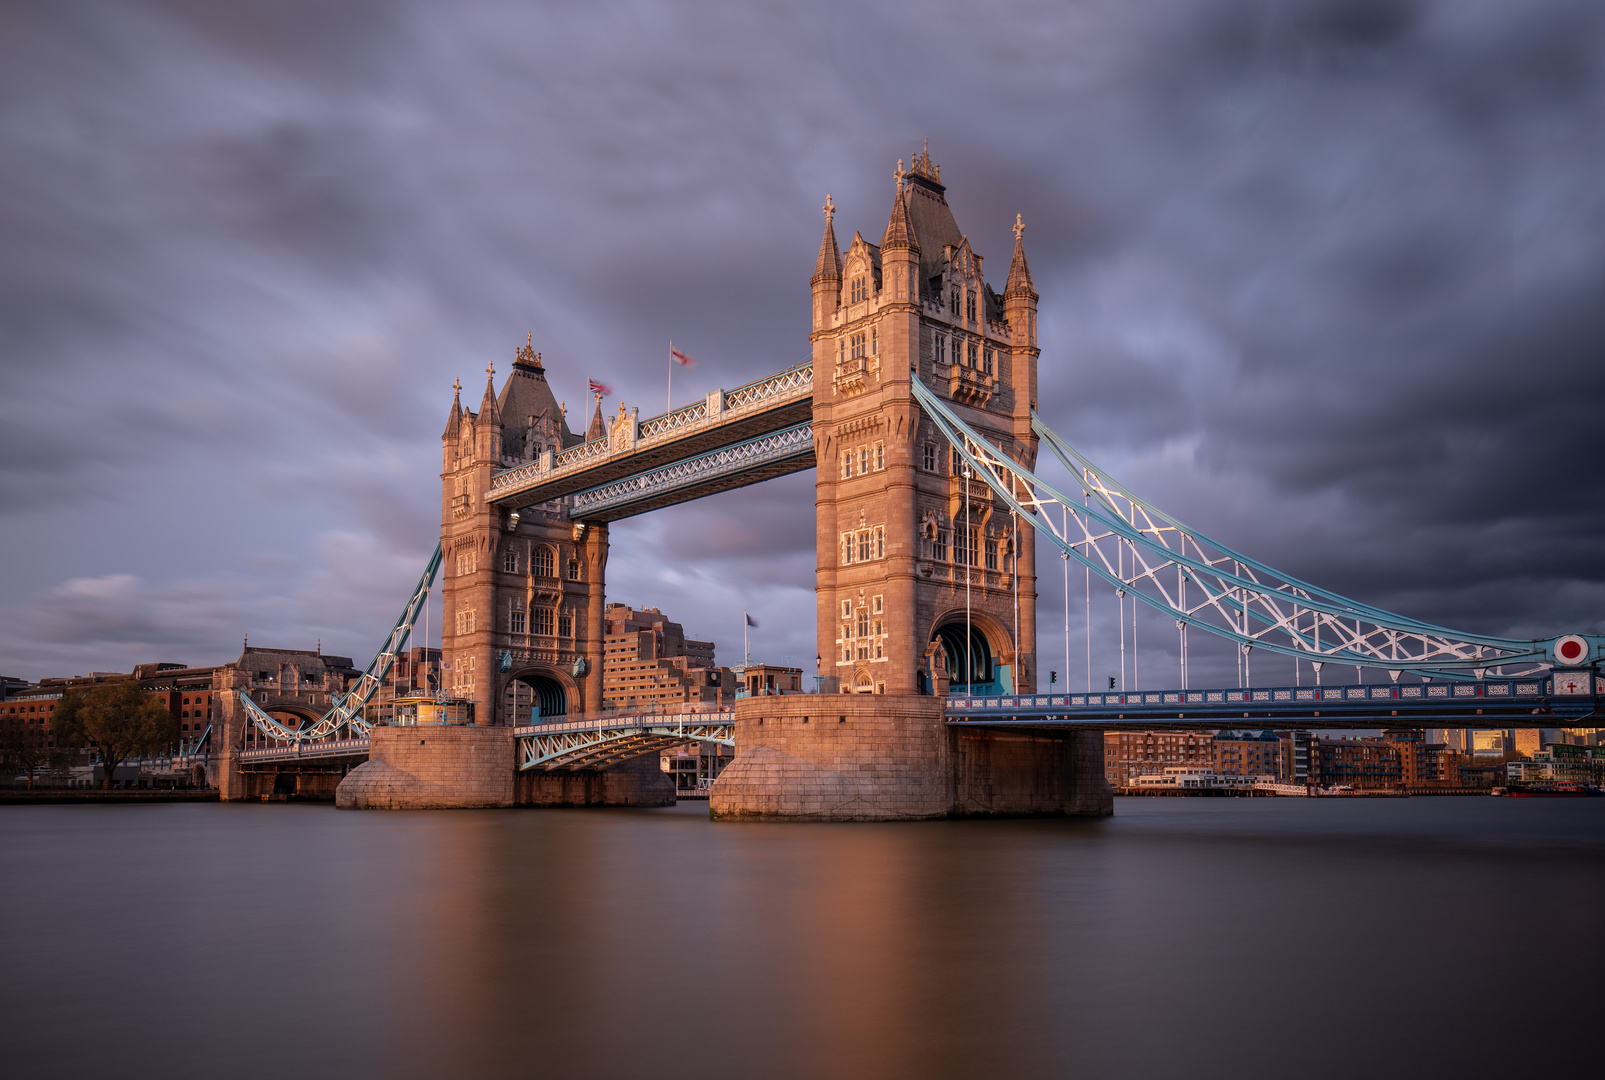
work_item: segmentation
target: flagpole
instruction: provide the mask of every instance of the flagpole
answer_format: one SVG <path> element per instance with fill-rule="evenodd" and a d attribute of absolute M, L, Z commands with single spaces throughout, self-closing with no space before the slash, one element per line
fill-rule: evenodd
<path fill-rule="evenodd" d="M 666 407 L 665 414 L 672 410 L 672 373 L 674 365 L 674 352 L 672 342 L 672 338 L 669 341 L 671 351 L 670 356 L 670 366 L 668 374 L 668 390 L 666 394 Z"/>
<path fill-rule="evenodd" d="M 750 649 L 748 636 L 749 620 L 748 612 L 744 608 L 744 624 L 743 628 L 744 644 L 744 668 L 750 665 Z"/>

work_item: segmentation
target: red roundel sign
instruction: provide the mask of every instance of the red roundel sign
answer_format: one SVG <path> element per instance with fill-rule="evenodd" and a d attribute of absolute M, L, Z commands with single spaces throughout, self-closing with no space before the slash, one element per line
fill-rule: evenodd
<path fill-rule="evenodd" d="M 1584 663 L 1588 658 L 1588 644 L 1585 638 L 1576 635 L 1567 635 L 1557 639 L 1552 646 L 1554 658 L 1562 664 L 1570 665 Z"/>

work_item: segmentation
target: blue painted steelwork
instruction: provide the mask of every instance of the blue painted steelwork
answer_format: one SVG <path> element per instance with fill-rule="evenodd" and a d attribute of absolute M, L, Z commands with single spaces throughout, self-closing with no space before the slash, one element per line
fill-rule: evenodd
<path fill-rule="evenodd" d="M 1237 727 L 1366 728 L 1401 727 L 1563 727 L 1598 722 L 1605 680 L 1584 672 L 1569 680 L 1562 674 L 1510 679 L 1309 687 L 1266 687 L 1196 690 L 1175 689 L 1118 693 L 1027 695 L 949 699 L 945 711 L 949 723 L 961 724 L 1123 728 Z M 1556 681 L 1576 685 L 1580 677 L 1582 690 L 1570 693 Z"/>
<path fill-rule="evenodd" d="M 811 423 L 803 423 L 707 452 L 665 466 L 577 492 L 572 497 L 568 515 L 575 520 L 603 520 L 625 516 L 618 511 L 642 502 L 660 502 L 695 488 L 708 487 L 707 495 L 736 485 L 727 482 L 758 470 L 772 471 L 773 466 L 796 462 L 801 468 L 811 464 L 814 456 Z M 681 497 L 670 501 L 689 501 Z"/>
<path fill-rule="evenodd" d="M 329 739 L 317 742 L 304 742 L 281 746 L 242 751 L 239 758 L 242 763 L 285 762 L 308 762 L 334 758 L 366 757 L 369 752 L 369 738 L 365 736 L 348 739 Z"/>
<path fill-rule="evenodd" d="M 247 691 L 238 691 L 240 701 L 258 730 L 270 738 L 291 742 L 303 742 L 325 739 L 344 728 L 366 738 L 372 724 L 360 715 L 383 684 L 409 639 L 413 627 L 422 612 L 442 560 L 442 548 L 438 542 L 406 606 L 378 652 L 350 691 L 335 697 L 333 706 L 317 722 L 306 728 L 290 728 L 267 714 L 252 701 Z"/>
<path fill-rule="evenodd" d="M 1342 663 L 1456 679 L 1474 678 L 1507 665 L 1534 670 L 1554 663 L 1557 639 L 1524 640 L 1462 633 L 1385 611 L 1311 585 L 1251 559 L 1178 522 L 1109 478 L 1033 415 L 1033 429 L 1081 484 L 1081 498 L 1069 497 L 994 446 L 913 375 L 912 394 L 977 478 L 1066 555 L 1089 568 L 1094 577 L 1174 618 L 1179 628 L 1190 625 L 1235 642 L 1241 650 L 1269 650 L 1320 665 Z M 1605 636 L 1584 634 L 1588 654 L 1569 661 L 1583 664 L 1605 655 Z"/>
<path fill-rule="evenodd" d="M 607 717 L 594 720 L 530 725 L 513 730 L 518 747 L 517 770 L 551 771 L 606 768 L 634 758 L 690 742 L 712 742 L 734 747 L 734 718 L 728 711 L 673 714 L 648 714 Z"/>

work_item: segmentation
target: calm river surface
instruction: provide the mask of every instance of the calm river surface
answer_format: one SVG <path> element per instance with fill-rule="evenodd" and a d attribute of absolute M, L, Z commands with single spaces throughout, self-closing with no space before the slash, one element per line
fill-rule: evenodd
<path fill-rule="evenodd" d="M 702 803 L 661 810 L 351 813 L 313 804 L 0 807 L 0 1072 L 7 1076 L 316 1077 L 1302 1077 L 1596 1075 L 1605 970 L 1605 800 L 1418 798 L 1406 800 L 1121 799 L 1114 819 L 819 826 L 711 824 Z"/>

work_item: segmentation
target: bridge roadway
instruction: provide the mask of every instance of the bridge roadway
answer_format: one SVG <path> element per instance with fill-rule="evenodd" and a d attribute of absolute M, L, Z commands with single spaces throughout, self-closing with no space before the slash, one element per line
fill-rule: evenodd
<path fill-rule="evenodd" d="M 1432 683 L 1235 688 L 949 698 L 944 712 L 949 726 L 986 727 L 1117 730 L 1288 727 L 1329 729 L 1566 727 L 1595 725 L 1605 720 L 1599 697 L 1605 696 L 1605 678 L 1599 678 L 1592 694 L 1556 694 L 1553 674 L 1524 678 Z M 550 772 L 606 769 L 631 759 L 691 742 L 714 742 L 734 747 L 734 717 L 730 708 L 672 713 L 632 713 L 575 720 L 561 719 L 513 728 L 517 770 Z M 366 737 L 285 745 L 241 752 L 243 766 L 324 762 L 367 757 L 369 741 Z"/>
<path fill-rule="evenodd" d="M 1023 728 L 1095 728 L 1103 730 L 1275 727 L 1339 729 L 1399 727 L 1414 728 L 1488 728 L 1589 726 L 1602 722 L 1600 696 L 1605 694 L 1605 678 L 1598 679 L 1593 693 L 1556 694 L 1553 674 L 1525 678 L 1407 684 L 1273 687 L 950 698 L 945 712 L 951 725 Z"/>
<path fill-rule="evenodd" d="M 513 510 L 572 496 L 569 513 L 572 518 L 607 522 L 813 467 L 812 412 L 813 366 L 811 361 L 730 391 L 714 391 L 698 402 L 642 421 L 633 414 L 620 414 L 607 436 L 555 453 L 547 452 L 535 461 L 495 474 L 486 501 Z"/>

